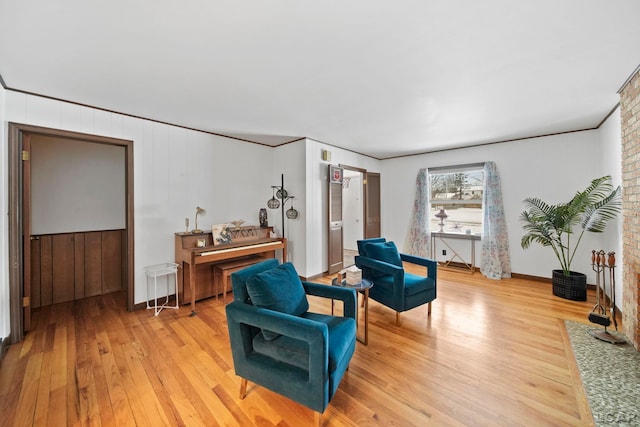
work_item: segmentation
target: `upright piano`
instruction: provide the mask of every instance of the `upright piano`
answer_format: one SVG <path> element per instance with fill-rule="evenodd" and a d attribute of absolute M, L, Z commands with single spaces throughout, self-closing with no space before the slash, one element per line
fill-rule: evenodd
<path fill-rule="evenodd" d="M 257 255 L 264 258 L 272 258 L 276 256 L 276 250 L 282 250 L 282 260 L 286 263 L 287 243 L 286 238 L 270 238 L 272 227 L 258 227 L 247 226 L 243 227 L 230 227 L 231 243 L 214 245 L 212 233 L 175 233 L 175 262 L 179 265 L 178 284 L 178 296 L 183 304 L 190 301 L 192 316 L 196 314 L 195 307 L 196 300 L 212 296 L 216 293 L 218 288 L 214 283 L 213 267 L 217 264 L 230 260 Z"/>

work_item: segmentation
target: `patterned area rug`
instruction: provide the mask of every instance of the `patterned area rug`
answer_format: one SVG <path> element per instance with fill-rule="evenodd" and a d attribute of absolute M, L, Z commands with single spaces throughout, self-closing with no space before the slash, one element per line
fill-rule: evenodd
<path fill-rule="evenodd" d="M 622 344 L 611 344 L 592 337 L 587 330 L 596 329 L 597 325 L 584 324 L 571 321 L 565 321 L 566 328 L 569 336 L 596 426 L 640 426 L 640 352 L 636 351 L 634 347 L 626 342 Z M 624 338 L 622 334 L 612 331 L 613 335 Z"/>

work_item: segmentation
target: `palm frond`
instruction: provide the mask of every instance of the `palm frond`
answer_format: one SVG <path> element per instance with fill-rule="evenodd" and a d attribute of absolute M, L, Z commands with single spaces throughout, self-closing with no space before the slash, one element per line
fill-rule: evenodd
<path fill-rule="evenodd" d="M 552 248 L 566 274 L 570 271 L 571 263 L 585 231 L 599 232 L 604 231 L 606 222 L 616 216 L 621 210 L 620 186 L 612 191 L 611 176 L 604 176 L 593 180 L 584 191 L 578 191 L 568 203 L 549 204 L 536 197 L 528 198 L 523 201 L 526 209 L 520 216 L 522 226 L 526 233 L 521 239 L 521 246 L 526 250 L 533 242 Z M 571 236 L 576 225 L 580 225 L 581 230 L 574 242 Z"/>
<path fill-rule="evenodd" d="M 606 222 L 616 217 L 621 211 L 621 188 L 618 186 L 614 191 L 592 205 L 587 207 L 582 215 L 580 223 L 582 228 L 587 231 L 594 232 L 603 232 L 606 227 Z"/>

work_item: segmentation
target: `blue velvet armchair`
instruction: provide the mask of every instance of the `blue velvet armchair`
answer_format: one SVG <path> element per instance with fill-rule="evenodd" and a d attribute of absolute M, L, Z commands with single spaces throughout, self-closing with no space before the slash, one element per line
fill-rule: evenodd
<path fill-rule="evenodd" d="M 333 397 L 348 367 L 356 346 L 356 316 L 357 302 L 355 290 L 301 281 L 291 263 L 279 264 L 278 259 L 269 259 L 234 273 L 231 277 L 235 301 L 225 306 L 235 373 L 241 377 L 240 398 L 245 398 L 248 380 L 291 399 L 314 410 L 316 424 L 320 424 L 320 417 Z M 344 301 L 344 316 L 334 316 L 310 312 L 306 294 Z"/>
<path fill-rule="evenodd" d="M 361 269 L 363 278 L 372 280 L 374 285 L 369 292 L 369 297 L 378 302 L 396 311 L 396 325 L 400 325 L 400 313 L 428 303 L 427 315 L 431 315 L 431 302 L 436 299 L 437 271 L 437 263 L 433 260 L 415 256 L 399 253 L 393 242 L 387 242 L 385 238 L 371 238 L 357 241 L 359 255 L 355 257 L 356 266 Z M 426 277 L 420 276 L 405 272 L 402 261 L 426 267 Z"/>

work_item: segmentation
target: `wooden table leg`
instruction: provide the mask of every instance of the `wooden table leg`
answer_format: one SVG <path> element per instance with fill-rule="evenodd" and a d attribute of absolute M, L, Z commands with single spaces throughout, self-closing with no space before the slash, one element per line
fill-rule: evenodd
<path fill-rule="evenodd" d="M 363 295 L 363 299 L 362 304 L 364 311 L 364 338 L 356 337 L 358 341 L 364 344 L 364 345 L 368 345 L 368 310 L 369 288 L 359 292 L 358 293 Z M 356 322 L 358 325 L 358 311 L 360 310 L 356 310 Z"/>
<path fill-rule="evenodd" d="M 364 344 L 368 346 L 368 305 L 369 293 L 369 289 L 367 289 L 363 292 L 364 312 Z"/>
<path fill-rule="evenodd" d="M 189 284 L 191 295 L 191 310 L 192 310 L 190 315 L 191 317 L 196 316 L 195 305 L 196 298 L 195 291 L 196 271 L 196 267 L 195 262 L 190 266 L 189 273 Z"/>

